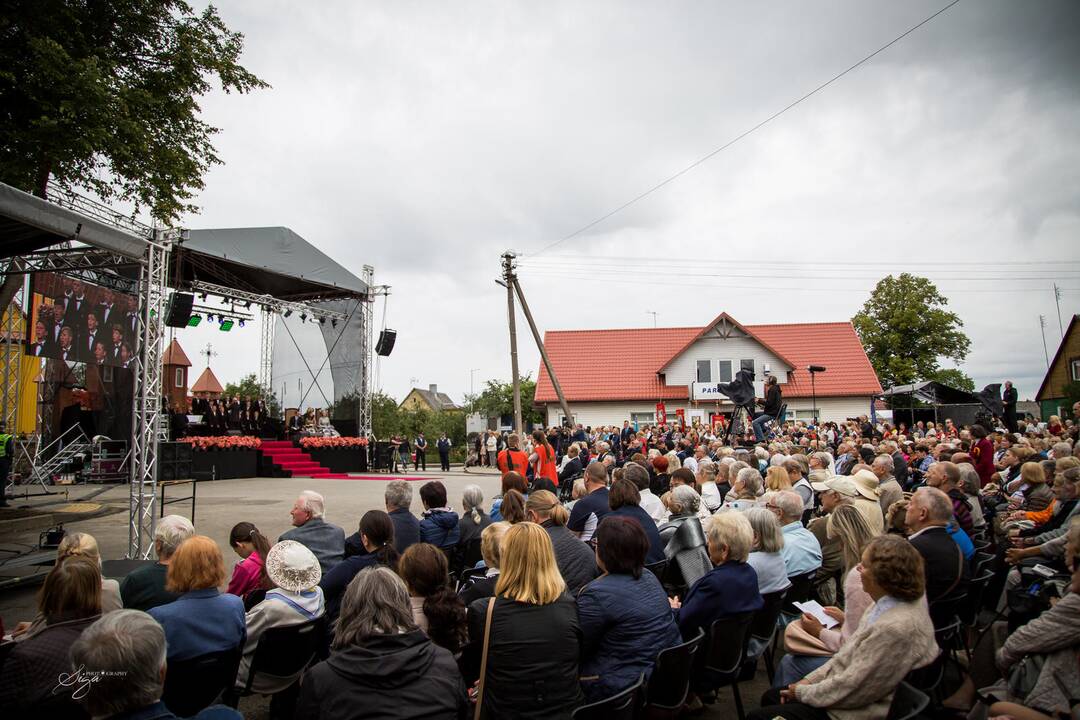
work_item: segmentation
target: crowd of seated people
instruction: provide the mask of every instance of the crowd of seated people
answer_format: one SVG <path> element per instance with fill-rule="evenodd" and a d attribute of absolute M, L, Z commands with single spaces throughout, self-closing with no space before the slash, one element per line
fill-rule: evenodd
<path fill-rule="evenodd" d="M 226 541 L 238 558 L 229 571 L 220 544 L 177 515 L 161 519 L 155 531 L 155 561 L 116 583 L 102 579 L 96 543 L 84 533 L 68 537 L 40 594 L 37 616 L 20 625 L 0 676 L 0 712 L 24 713 L 59 701 L 39 671 L 104 670 L 138 662 L 143 685 L 79 699 L 72 706 L 89 715 L 172 717 L 161 702 L 170 664 L 235 648 L 240 654 L 236 688 L 272 695 L 272 715 L 311 718 L 382 717 L 569 718 L 578 707 L 615 696 L 641 682 L 644 703 L 660 652 L 700 639 L 699 653 L 682 678 L 689 714 L 716 701 L 718 689 L 733 680 L 706 660 L 725 638 L 714 633 L 767 616 L 777 599 L 820 602 L 821 614 L 783 609 L 765 637 L 747 643 L 739 663 L 772 688 L 745 713 L 754 720 L 886 718 L 902 682 L 928 696 L 932 712 L 978 712 L 1022 719 L 1068 717 L 1080 692 L 1080 534 L 1077 429 L 1067 420 L 1056 438 L 1039 426 L 1014 434 L 961 427 L 917 428 L 918 437 L 860 420 L 841 426 L 781 425 L 767 441 L 750 447 L 725 446 L 707 430 L 685 432 L 654 428 L 629 433 L 623 453 L 609 435 L 575 451 L 572 462 L 587 458 L 570 494 L 508 469 L 497 498 L 485 498 L 479 485 L 462 486 L 460 497 L 440 481 L 423 483 L 416 503 L 409 482 L 387 482 L 383 507 L 366 510 L 347 530 L 329 521 L 323 496 L 304 490 L 291 506 L 292 527 L 274 543 L 251 522 L 236 522 Z M 252 659 L 267 630 L 319 622 L 325 635 L 311 664 L 285 676 L 261 676 Z M 972 678 L 975 666 L 957 659 L 972 651 L 981 616 L 1000 676 Z M 761 667 L 756 657 L 774 639 L 776 668 Z M 993 472 L 981 476 L 975 451 L 993 462 Z M 947 681 L 925 682 L 952 658 Z M 231 709 L 212 706 L 204 717 L 235 717 Z"/>

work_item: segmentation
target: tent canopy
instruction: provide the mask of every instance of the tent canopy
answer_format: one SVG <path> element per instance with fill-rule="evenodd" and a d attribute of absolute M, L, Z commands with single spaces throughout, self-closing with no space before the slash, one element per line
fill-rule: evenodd
<path fill-rule="evenodd" d="M 200 281 L 272 296 L 281 300 L 312 301 L 366 297 L 369 289 L 364 282 L 290 229 L 282 227 L 246 228 L 190 230 L 187 237 L 172 254 L 172 281 L 179 287 L 188 287 L 192 282 Z"/>
<path fill-rule="evenodd" d="M 144 254 L 147 243 L 146 239 L 94 219 L 82 213 L 73 211 L 0 182 L 0 259 L 23 255 L 69 240 L 77 239 L 85 244 L 139 260 Z"/>
<path fill-rule="evenodd" d="M 980 404 L 980 400 L 973 394 L 962 390 L 950 387 L 934 381 L 923 381 L 917 383 L 893 386 L 885 390 L 878 397 L 888 397 L 909 395 L 921 401 L 935 405 Z"/>

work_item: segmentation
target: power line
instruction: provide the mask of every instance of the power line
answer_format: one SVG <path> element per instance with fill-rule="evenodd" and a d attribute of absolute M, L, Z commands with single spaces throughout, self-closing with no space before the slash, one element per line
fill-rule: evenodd
<path fill-rule="evenodd" d="M 957 4 L 961 0 L 954 0 L 947 5 L 873 52 L 812 90 L 706 155 L 606 214 L 582 227 L 572 233 L 541 248 L 536 254 L 541 254 L 558 245 L 583 233 L 662 188 L 741 140 L 819 92 L 890 47 Z"/>

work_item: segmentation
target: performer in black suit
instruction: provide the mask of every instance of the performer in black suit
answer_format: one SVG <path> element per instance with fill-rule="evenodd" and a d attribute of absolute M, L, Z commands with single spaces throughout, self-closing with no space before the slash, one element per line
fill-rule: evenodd
<path fill-rule="evenodd" d="M 48 337 L 48 329 L 43 321 L 40 320 L 35 323 L 35 341 L 29 347 L 28 354 L 37 357 L 46 357 L 49 355 L 50 345 Z"/>
<path fill-rule="evenodd" d="M 1018 432 L 1017 411 L 1018 394 L 1011 381 L 1006 381 L 1004 384 L 1005 388 L 1003 393 L 1004 421 L 1009 432 L 1014 433 Z"/>
<path fill-rule="evenodd" d="M 90 309 L 90 304 L 85 292 L 85 287 L 82 281 L 78 280 L 72 280 L 68 290 L 64 293 L 63 304 L 65 307 L 67 317 L 69 322 L 81 327 L 83 318 Z"/>
<path fill-rule="evenodd" d="M 89 363 L 94 361 L 94 350 L 95 346 L 98 341 L 98 320 L 96 311 L 92 312 L 87 312 L 85 319 L 85 326 L 79 340 L 79 353 L 83 362 Z"/>
<path fill-rule="evenodd" d="M 119 322 L 119 314 L 115 308 L 112 291 L 105 289 L 101 289 L 101 301 L 95 306 L 94 311 L 97 316 L 99 326 L 103 328 L 109 328 L 113 324 Z"/>
<path fill-rule="evenodd" d="M 67 362 L 72 362 L 81 361 L 81 358 L 74 345 L 74 334 L 69 326 L 65 326 L 60 330 L 59 337 L 59 343 L 56 357 Z"/>

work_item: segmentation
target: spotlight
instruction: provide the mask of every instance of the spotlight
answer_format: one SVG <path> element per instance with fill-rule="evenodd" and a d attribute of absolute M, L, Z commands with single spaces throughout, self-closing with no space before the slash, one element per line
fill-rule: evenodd
<path fill-rule="evenodd" d="M 190 327 L 197 327 L 201 323 L 202 317 L 199 315 L 192 315 L 189 319 L 187 326 Z"/>
<path fill-rule="evenodd" d="M 200 299 L 201 301 L 205 301 L 209 298 L 207 293 L 201 293 L 200 295 Z"/>
<path fill-rule="evenodd" d="M 337 319 L 332 319 L 331 322 L 333 328 L 336 328 L 338 323 Z"/>
<path fill-rule="evenodd" d="M 300 317 L 300 320 L 302 323 L 307 321 L 307 315 L 303 313 L 302 313 Z"/>
<path fill-rule="evenodd" d="M 250 309 L 252 305 L 252 303 L 251 301 L 247 301 L 245 304 L 245 308 Z"/>
<path fill-rule="evenodd" d="M 208 313 L 206 317 L 208 322 L 213 322 L 215 318 L 215 315 L 211 313 Z"/>
<path fill-rule="evenodd" d="M 325 317 L 321 317 L 319 318 L 319 322 L 321 325 L 325 325 L 326 321 L 326 319 Z"/>
<path fill-rule="evenodd" d="M 293 313 L 294 312 L 290 309 L 286 309 L 283 315 L 286 318 L 290 317 Z"/>
<path fill-rule="evenodd" d="M 240 319 L 239 322 L 239 327 L 241 327 L 241 328 L 245 327 L 245 321 L 244 319 Z"/>
<path fill-rule="evenodd" d="M 232 319 L 224 319 L 223 317 L 219 330 L 223 332 L 228 332 L 233 328 L 234 322 Z"/>

